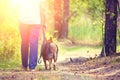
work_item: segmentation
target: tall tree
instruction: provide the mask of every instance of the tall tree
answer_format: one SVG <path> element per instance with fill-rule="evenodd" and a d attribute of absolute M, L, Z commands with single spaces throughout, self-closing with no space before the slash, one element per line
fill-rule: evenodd
<path fill-rule="evenodd" d="M 62 32 L 62 36 L 63 38 L 67 38 L 68 34 L 68 26 L 69 14 L 69 0 L 63 0 L 64 2 L 63 12 L 64 11 L 63 17 L 63 21 Z"/>
<path fill-rule="evenodd" d="M 104 44 L 101 54 L 101 56 L 104 56 L 104 54 L 107 56 L 111 55 L 115 53 L 116 53 L 116 35 L 117 21 L 117 14 L 118 16 L 117 12 L 117 8 L 118 0 L 106 0 L 106 4 L 105 2 L 106 6 L 105 17 L 105 29 L 104 40 Z"/>
<path fill-rule="evenodd" d="M 55 31 L 54 36 L 58 38 L 60 38 L 62 33 L 62 0 L 54 0 L 54 12 L 55 10 L 54 19 L 54 27 Z"/>

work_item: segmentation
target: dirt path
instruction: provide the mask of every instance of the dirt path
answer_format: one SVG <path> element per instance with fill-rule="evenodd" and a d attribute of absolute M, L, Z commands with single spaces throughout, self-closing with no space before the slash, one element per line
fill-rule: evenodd
<path fill-rule="evenodd" d="M 74 58 L 73 61 L 74 62 L 68 61 L 61 63 L 58 63 L 58 67 L 57 71 L 53 71 L 53 70 L 50 71 L 38 70 L 34 72 L 28 71 L 23 71 L 19 69 L 17 70 L 18 69 L 12 70 L 0 70 L 0 80 L 57 80 L 55 79 L 60 80 L 119 80 L 120 78 L 120 64 L 112 64 L 106 63 L 106 65 L 103 65 L 104 61 L 103 63 L 100 63 L 102 60 L 97 65 L 95 61 L 88 61 L 83 63 L 77 62 L 74 61 Z"/>
<path fill-rule="evenodd" d="M 70 71 L 70 67 L 66 66 L 68 65 L 63 65 L 66 60 L 67 63 L 66 58 L 65 61 L 62 62 L 58 62 L 57 66 L 57 70 L 55 72 L 54 70 L 48 71 L 43 70 L 44 66 L 42 66 L 42 69 L 41 70 L 37 69 L 37 70 L 33 72 L 29 71 L 24 71 L 19 68 L 12 70 L 0 70 L 0 80 L 96 80 L 87 74 L 82 73 L 84 74 L 77 74 L 73 72 L 75 71 Z M 40 64 L 42 65 L 44 64 Z"/>
<path fill-rule="evenodd" d="M 0 80 L 94 80 L 94 79 L 85 74 L 77 75 L 73 73 L 65 71 L 64 70 L 63 68 L 62 70 L 52 71 L 37 71 L 33 72 L 27 71 L 16 71 L 18 70 L 14 71 L 16 70 L 10 71 L 1 71 L 0 76 Z"/>
<path fill-rule="evenodd" d="M 80 58 L 75 59 L 77 58 L 74 59 L 74 58 L 68 62 L 64 63 L 62 63 L 62 66 L 67 67 L 66 70 L 63 71 L 70 72 L 71 72 L 75 74 L 76 75 L 80 75 L 84 74 L 89 76 L 95 79 L 96 80 L 120 80 L 120 56 L 115 56 L 114 58 L 113 56 L 111 60 L 110 57 L 102 58 L 95 59 L 91 60 L 87 60 L 84 62 L 85 59 L 84 58 L 78 59 Z"/>
<path fill-rule="evenodd" d="M 78 56 L 71 56 L 73 55 L 70 55 L 74 53 L 69 54 L 66 53 L 65 58 L 64 56 L 60 56 L 58 62 L 57 67 L 57 71 L 50 70 L 52 71 L 47 71 L 43 70 L 44 66 L 42 66 L 42 68 L 41 70 L 37 69 L 38 70 L 34 72 L 28 71 L 23 71 L 19 68 L 17 68 L 14 70 L 0 70 L 0 80 L 120 80 L 120 58 L 119 56 L 115 57 L 114 57 L 111 61 L 109 57 L 107 58 L 91 59 L 93 60 L 88 59 L 84 57 L 81 57 L 77 55 Z M 74 54 L 78 54 L 79 53 L 75 53 Z M 44 65 L 42 64 L 44 63 L 40 64 L 41 65 Z M 85 53 L 88 54 L 88 52 Z"/>
<path fill-rule="evenodd" d="M 116 63 L 112 64 L 109 62 L 109 58 L 104 59 L 103 57 L 103 59 L 87 60 L 83 58 L 72 58 L 72 62 L 71 63 L 71 59 L 66 60 L 62 62 L 59 62 L 57 66 L 57 71 L 53 71 L 53 70 L 50 71 L 38 70 L 34 72 L 28 71 L 22 71 L 21 69 L 9 70 L 0 70 L 0 80 L 120 80 L 120 63 Z M 113 60 L 115 60 L 119 59 L 119 57 L 117 57 Z M 107 62 L 104 61 L 106 60 Z"/>

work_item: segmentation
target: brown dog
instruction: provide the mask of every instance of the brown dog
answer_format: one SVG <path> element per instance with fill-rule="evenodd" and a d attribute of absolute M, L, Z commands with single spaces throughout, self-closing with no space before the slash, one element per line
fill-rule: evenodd
<path fill-rule="evenodd" d="M 54 59 L 54 62 L 53 69 L 56 70 L 56 63 L 58 55 L 58 46 L 54 43 L 53 42 L 51 37 L 49 40 L 45 40 L 43 43 L 41 48 L 41 52 L 40 57 L 42 56 L 44 63 L 46 71 L 47 69 L 51 70 L 52 59 L 53 61 Z M 49 62 L 49 68 L 48 68 L 46 60 L 47 61 Z"/>

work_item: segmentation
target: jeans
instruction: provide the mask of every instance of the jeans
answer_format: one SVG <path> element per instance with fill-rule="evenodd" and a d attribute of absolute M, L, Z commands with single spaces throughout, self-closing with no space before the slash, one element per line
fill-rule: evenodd
<path fill-rule="evenodd" d="M 22 24 L 20 24 L 20 28 L 21 40 L 21 51 L 22 63 L 23 67 L 27 67 L 26 68 L 28 67 L 28 64 L 30 69 L 34 69 L 35 68 L 37 64 L 38 52 L 38 45 L 39 35 L 40 29 L 40 25 L 35 25 L 37 24 L 33 25 L 35 24 L 32 25 Z"/>

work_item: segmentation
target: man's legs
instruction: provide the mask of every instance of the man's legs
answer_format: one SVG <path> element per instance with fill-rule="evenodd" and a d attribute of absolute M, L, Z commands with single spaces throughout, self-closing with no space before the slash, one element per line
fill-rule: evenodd
<path fill-rule="evenodd" d="M 36 65 L 37 65 L 38 51 L 38 45 L 39 35 L 40 29 L 40 25 L 33 25 L 32 27 L 31 25 L 30 32 L 30 54 L 29 67 L 31 69 L 35 69 Z"/>
<path fill-rule="evenodd" d="M 29 26 L 28 26 L 24 24 L 20 24 L 20 28 L 21 40 L 21 52 L 22 62 L 22 66 L 27 69 L 28 63 L 28 54 L 29 50 L 28 52 L 29 48 Z"/>

